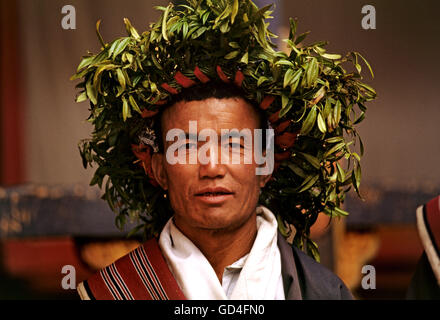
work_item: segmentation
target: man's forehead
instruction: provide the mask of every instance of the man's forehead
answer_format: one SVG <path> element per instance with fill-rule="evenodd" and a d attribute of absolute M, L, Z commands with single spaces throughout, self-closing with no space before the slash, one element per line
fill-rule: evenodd
<path fill-rule="evenodd" d="M 253 106 L 243 99 L 238 97 L 236 98 L 227 98 L 221 99 L 213 98 L 197 101 L 180 101 L 169 107 L 164 111 L 161 120 L 162 124 L 162 128 L 166 129 L 175 128 L 180 128 L 185 131 L 189 130 L 189 121 L 195 121 L 198 126 L 198 130 L 208 127 L 219 132 L 223 129 L 238 128 L 236 129 L 248 128 L 253 129 L 259 125 L 259 117 Z"/>

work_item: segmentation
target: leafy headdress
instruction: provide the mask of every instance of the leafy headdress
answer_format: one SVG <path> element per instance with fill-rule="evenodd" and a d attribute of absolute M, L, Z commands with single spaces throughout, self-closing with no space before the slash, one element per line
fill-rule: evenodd
<path fill-rule="evenodd" d="M 188 0 L 186 5 L 170 5 L 155 8 L 163 12 L 157 22 L 150 25 L 150 29 L 140 35 L 126 18 L 124 20 L 128 35 L 106 44 L 100 35 L 98 21 L 97 32 L 102 48 L 98 54 L 91 54 L 83 58 L 73 79 L 83 79 L 76 87 L 83 89 L 76 101 L 90 100 L 90 122 L 95 126 L 91 138 L 80 142 L 79 147 L 84 167 L 96 165 L 97 169 L 90 184 L 106 189 L 102 197 L 116 214 L 116 225 L 122 228 L 130 217 L 137 219 L 138 225 L 130 234 L 141 233 L 147 238 L 157 236 L 172 213 L 168 198 L 153 177 L 150 164 L 152 155 L 156 150 L 154 126 L 158 113 L 171 98 L 186 88 L 213 80 L 227 82 L 240 87 L 248 98 L 262 109 L 275 131 L 275 170 L 270 181 L 262 191 L 259 202 L 276 213 L 280 231 L 287 236 L 292 224 L 296 231 L 294 241 L 297 246 L 319 260 L 316 244 L 309 239 L 310 229 L 321 211 L 335 218 L 349 214 L 341 208 L 346 192 L 352 187 L 359 193 L 361 174 L 360 158 L 363 153 L 363 146 L 355 126 L 364 119 L 366 109 L 365 102 L 375 99 L 376 91 L 361 81 L 361 61 L 371 70 L 370 66 L 359 53 L 353 52 L 344 56 L 326 53 L 324 41 L 308 45 L 302 44 L 306 34 L 297 35 L 297 22 L 291 18 L 289 37 L 286 41 L 291 53 L 278 52 L 270 37 L 277 37 L 269 31 L 266 19 L 270 17 L 270 5 L 259 9 L 251 0 Z M 352 151 L 357 144 L 360 152 Z"/>

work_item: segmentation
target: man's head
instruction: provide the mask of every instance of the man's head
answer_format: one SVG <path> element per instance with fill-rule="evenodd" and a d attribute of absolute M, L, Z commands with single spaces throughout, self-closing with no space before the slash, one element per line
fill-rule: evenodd
<path fill-rule="evenodd" d="M 162 145 L 161 151 L 153 156 L 152 165 L 154 176 L 163 189 L 167 190 L 170 202 L 175 214 L 175 222 L 181 228 L 217 230 L 227 229 L 232 230 L 239 227 L 252 217 L 255 213 L 261 188 L 266 184 L 270 176 L 256 175 L 257 165 L 252 157 L 250 164 L 244 161 L 245 153 L 250 149 L 252 156 L 254 141 L 249 144 L 243 139 L 229 138 L 222 141 L 221 136 L 223 130 L 242 129 L 248 129 L 253 133 L 255 129 L 263 129 L 266 122 L 257 108 L 244 98 L 239 91 L 232 86 L 212 84 L 189 89 L 164 110 L 160 116 L 161 141 Z M 219 136 L 218 141 L 211 141 L 207 137 L 207 142 L 195 141 L 190 135 L 180 144 L 179 149 L 188 159 L 190 154 L 199 152 L 205 144 L 205 152 L 210 161 L 206 164 L 200 162 L 180 164 L 171 164 L 166 157 L 167 151 L 174 142 L 165 140 L 167 132 L 173 129 L 181 129 L 188 135 L 190 131 L 190 121 L 197 121 L 197 134 L 209 128 Z M 222 164 L 222 154 L 226 149 L 229 153 L 231 161 L 234 155 L 240 157 L 239 164 L 234 164 L 230 161 Z"/>

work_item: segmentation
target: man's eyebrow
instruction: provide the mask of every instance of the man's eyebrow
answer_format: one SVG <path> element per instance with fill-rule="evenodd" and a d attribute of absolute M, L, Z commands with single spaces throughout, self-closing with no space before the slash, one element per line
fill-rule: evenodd
<path fill-rule="evenodd" d="M 243 134 L 239 133 L 241 132 L 234 131 L 230 131 L 226 133 L 223 133 L 220 137 L 221 139 L 226 138 L 234 138 L 239 137 L 242 139 L 244 138 Z M 184 132 L 185 136 L 185 139 L 192 140 L 197 140 L 197 139 L 199 135 L 197 132 L 196 134 L 192 133 Z"/>

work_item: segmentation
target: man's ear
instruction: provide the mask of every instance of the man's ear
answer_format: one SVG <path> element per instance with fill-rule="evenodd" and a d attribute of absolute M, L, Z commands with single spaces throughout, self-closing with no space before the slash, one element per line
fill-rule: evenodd
<path fill-rule="evenodd" d="M 272 176 L 271 174 L 269 175 L 260 175 L 259 177 L 260 181 L 259 182 L 260 188 L 264 188 L 264 187 L 269 180 L 270 180 Z"/>
<path fill-rule="evenodd" d="M 152 160 L 151 165 L 153 173 L 155 179 L 164 190 L 168 190 L 168 181 L 164 166 L 164 155 L 160 153 L 155 153 L 152 155 L 151 162 Z"/>

